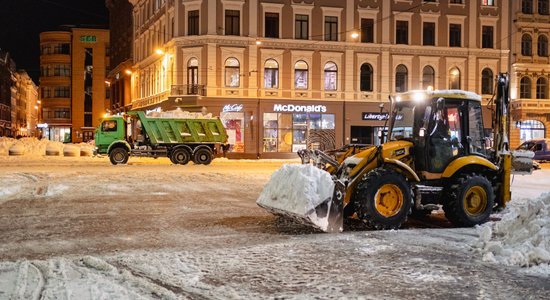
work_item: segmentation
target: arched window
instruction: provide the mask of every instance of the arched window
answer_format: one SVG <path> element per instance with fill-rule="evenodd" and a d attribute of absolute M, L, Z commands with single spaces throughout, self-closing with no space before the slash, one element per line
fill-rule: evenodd
<path fill-rule="evenodd" d="M 428 89 L 428 87 L 429 87 L 433 88 L 435 84 L 435 73 L 434 68 L 428 65 L 423 68 L 422 83 L 422 88 L 424 89 Z"/>
<path fill-rule="evenodd" d="M 536 86 L 536 99 L 547 99 L 548 97 L 548 82 L 545 77 L 540 77 L 537 79 Z"/>
<path fill-rule="evenodd" d="M 275 89 L 278 88 L 278 84 L 279 66 L 276 60 L 272 59 L 267 59 L 264 65 L 264 84 L 265 88 L 271 88 Z"/>
<path fill-rule="evenodd" d="M 523 99 L 527 99 L 531 98 L 531 80 L 528 78 L 530 77 L 522 77 L 520 81 L 520 98 Z"/>
<path fill-rule="evenodd" d="M 531 56 L 532 54 L 532 39 L 530 35 L 528 34 L 524 34 L 522 37 L 521 52 L 523 56 Z"/>
<path fill-rule="evenodd" d="M 525 120 L 520 123 L 520 138 L 521 142 L 528 141 L 528 140 L 545 138 L 545 128 L 544 124 L 540 121 L 536 120 Z"/>
<path fill-rule="evenodd" d="M 458 68 L 454 67 L 449 70 L 449 89 L 460 89 L 461 83 L 461 78 L 460 71 Z"/>
<path fill-rule="evenodd" d="M 295 89 L 308 89 L 308 68 L 309 70 L 307 63 L 301 60 L 296 62 L 294 67 L 295 71 Z"/>
<path fill-rule="evenodd" d="M 395 80 L 395 88 L 396 92 L 406 92 L 408 89 L 407 83 L 408 81 L 408 69 L 403 65 L 401 64 L 396 67 Z"/>
<path fill-rule="evenodd" d="M 523 15 L 524 14 L 532 14 L 533 12 L 532 8 L 533 6 L 533 0 L 522 0 L 521 6 Z"/>
<path fill-rule="evenodd" d="M 549 1 L 547 0 L 538 0 L 538 13 L 541 15 L 548 15 L 549 13 Z"/>
<path fill-rule="evenodd" d="M 371 92 L 373 91 L 373 69 L 371 65 L 367 63 L 365 63 L 361 65 L 360 72 L 360 91 L 364 91 Z"/>
<path fill-rule="evenodd" d="M 337 65 L 333 62 L 327 62 L 324 67 L 324 89 L 327 91 L 336 91 L 337 89 Z"/>
<path fill-rule="evenodd" d="M 225 65 L 225 86 L 228 87 L 239 87 L 240 85 L 240 64 L 238 60 L 235 58 L 231 57 L 226 60 Z"/>
<path fill-rule="evenodd" d="M 187 74 L 188 94 L 193 95 L 197 94 L 198 92 L 198 60 L 195 58 L 190 58 L 187 64 Z"/>
<path fill-rule="evenodd" d="M 544 35 L 540 35 L 538 38 L 537 48 L 537 52 L 538 56 L 545 57 L 549 56 L 548 55 L 548 38 Z"/>
<path fill-rule="evenodd" d="M 493 73 L 491 69 L 487 68 L 486 68 L 482 70 L 482 74 L 481 91 L 482 94 L 493 94 Z"/>

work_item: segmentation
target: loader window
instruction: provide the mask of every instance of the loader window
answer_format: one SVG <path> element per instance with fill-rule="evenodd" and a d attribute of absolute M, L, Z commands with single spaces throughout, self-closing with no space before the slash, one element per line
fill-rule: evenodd
<path fill-rule="evenodd" d="M 413 138 L 414 113 L 414 108 L 411 106 L 402 106 L 398 107 L 395 113 L 396 117 L 393 125 L 392 130 L 390 137 L 391 140 L 396 140 L 409 138 Z"/>
<path fill-rule="evenodd" d="M 484 134 L 482 118 L 482 111 L 480 103 L 472 103 L 469 110 L 468 129 L 468 134 L 467 139 L 469 146 L 470 153 L 476 154 L 486 155 L 484 144 Z"/>

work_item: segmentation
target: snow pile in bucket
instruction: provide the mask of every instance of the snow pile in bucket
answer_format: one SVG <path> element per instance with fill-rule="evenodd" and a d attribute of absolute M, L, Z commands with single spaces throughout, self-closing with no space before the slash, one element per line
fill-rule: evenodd
<path fill-rule="evenodd" d="M 513 204 L 507 208 L 500 221 L 487 223 L 477 228 L 479 235 L 479 246 L 483 253 L 483 261 L 495 262 L 513 266 L 530 267 L 537 266 L 542 267 L 550 271 L 550 193 L 546 193 L 538 198 L 531 200 L 524 204 Z"/>
<path fill-rule="evenodd" d="M 257 204 L 265 208 L 272 209 L 278 212 L 287 213 L 305 218 L 321 229 L 325 231 L 328 225 L 328 220 L 323 220 L 316 217 L 315 208 L 320 204 L 332 198 L 334 184 L 329 173 L 325 171 L 308 164 L 285 164 L 278 170 L 274 172 L 257 200 Z"/>

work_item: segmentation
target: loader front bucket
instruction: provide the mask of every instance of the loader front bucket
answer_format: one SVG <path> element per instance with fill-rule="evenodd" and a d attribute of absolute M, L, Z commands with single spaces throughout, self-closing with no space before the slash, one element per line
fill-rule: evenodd
<path fill-rule="evenodd" d="M 345 187 L 343 183 L 338 180 L 334 181 L 328 173 L 311 165 L 285 165 L 274 173 L 265 187 L 257 201 L 258 205 L 274 214 L 287 219 L 291 219 L 326 232 L 341 232 L 343 229 L 343 203 L 345 191 Z"/>

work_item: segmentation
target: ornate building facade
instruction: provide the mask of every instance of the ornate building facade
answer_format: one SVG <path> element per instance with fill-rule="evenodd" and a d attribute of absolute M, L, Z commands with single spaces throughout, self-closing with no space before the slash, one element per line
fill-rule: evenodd
<path fill-rule="evenodd" d="M 530 139 L 550 138 L 548 130 L 550 126 L 550 97 L 549 92 L 550 70 L 550 61 L 548 43 L 550 36 L 550 9 L 548 0 L 523 0 L 519 1 L 512 1 L 512 25 L 512 61 L 511 70 L 513 118 L 515 123 L 511 132 L 511 145 L 513 146 Z"/>
<path fill-rule="evenodd" d="M 377 133 L 384 128 L 389 95 L 415 89 L 465 89 L 482 94 L 486 105 L 493 91 L 495 75 L 499 72 L 508 72 L 510 61 L 510 1 L 467 0 L 436 1 L 404 0 L 188 0 L 129 0 L 133 5 L 133 31 L 132 110 L 174 109 L 205 110 L 222 118 L 230 136 L 231 156 L 243 158 L 272 158 L 295 157 L 295 152 L 306 147 L 333 148 L 350 143 L 379 144 Z M 491 130 L 490 114 L 486 111 L 485 124 L 488 134 Z"/>

